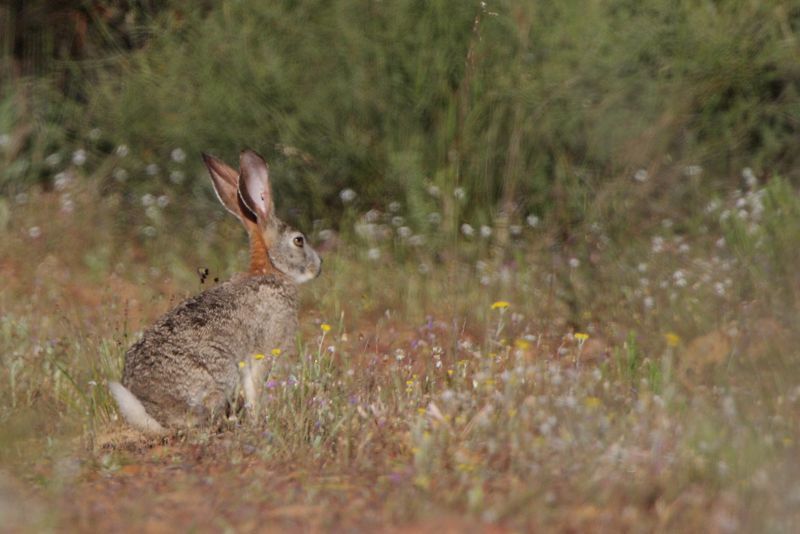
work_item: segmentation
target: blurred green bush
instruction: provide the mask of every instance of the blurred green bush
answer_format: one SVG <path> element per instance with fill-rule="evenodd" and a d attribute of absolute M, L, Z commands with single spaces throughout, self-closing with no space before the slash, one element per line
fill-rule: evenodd
<path fill-rule="evenodd" d="M 125 145 L 126 190 L 172 189 L 204 202 L 211 198 L 197 155 L 204 149 L 233 162 L 245 145 L 263 152 L 272 165 L 283 206 L 297 206 L 299 217 L 338 219 L 342 205 L 338 192 L 352 187 L 362 208 L 381 207 L 391 201 L 403 202 L 419 220 L 438 206 L 457 229 L 453 192 L 461 187 L 469 201 L 465 207 L 473 221 L 492 221 L 501 213 L 519 220 L 534 212 L 565 228 L 583 220 L 590 204 L 610 198 L 636 176 L 649 180 L 648 202 L 664 198 L 681 207 L 700 193 L 738 186 L 740 168 L 750 166 L 762 173 L 780 172 L 795 183 L 800 179 L 800 97 L 799 31 L 800 4 L 781 0 L 704 2 L 657 0 L 598 2 L 538 2 L 433 0 L 392 3 L 353 0 L 225 1 L 213 4 L 172 1 L 127 27 L 131 35 L 146 36 L 141 47 L 122 47 L 113 35 L 79 59 L 54 61 L 51 70 L 0 88 L 0 135 L 31 121 L 29 146 L 0 171 L 0 188 L 5 191 L 48 180 L 57 170 L 45 164 L 48 154 L 85 149 L 98 169 L 90 175 L 114 185 L 111 168 L 100 164 Z M 178 147 L 191 163 L 184 179 L 169 179 L 170 154 Z M 53 79 L 67 68 L 82 85 L 58 96 Z M 22 92 L 30 102 L 24 109 L 13 104 Z"/>

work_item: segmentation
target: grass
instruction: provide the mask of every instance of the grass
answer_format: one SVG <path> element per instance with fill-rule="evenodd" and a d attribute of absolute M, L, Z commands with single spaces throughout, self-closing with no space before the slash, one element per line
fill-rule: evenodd
<path fill-rule="evenodd" d="M 15 530 L 334 530 L 417 529 L 422 530 L 793 531 L 798 518 L 799 291 L 800 202 L 797 195 L 797 8 L 782 0 L 717 5 L 657 0 L 586 5 L 438 0 L 388 6 L 344 0 L 272 3 L 242 1 L 203 5 L 128 6 L 114 1 L 59 10 L 40 3 L 20 20 L 34 28 L 2 43 L 0 70 L 13 81 L 0 87 L 0 524 Z M 299 224 L 325 257 L 324 276 L 304 287 L 297 355 L 274 355 L 264 418 L 147 441 L 122 425 L 104 383 L 119 377 L 125 351 L 147 325 L 182 299 L 227 278 L 247 263 L 242 231 L 215 202 L 197 153 L 209 149 L 228 160 L 245 145 L 262 150 L 271 164 L 280 215 Z M 15 31 L 17 7 L 0 7 L 0 18 Z"/>
<path fill-rule="evenodd" d="M 170 230 L 171 221 L 180 219 L 180 207 L 170 203 L 151 216 L 130 214 L 125 218 L 156 229 L 155 234 L 115 224 L 120 204 L 77 180 L 59 191 L 3 200 L 9 215 L 2 251 L 2 366 L 0 456 L 10 483 L 24 485 L 26 504 L 43 523 L 23 519 L 19 528 L 174 528 L 251 530 L 267 521 L 276 528 L 368 530 L 392 525 L 430 530 L 498 526 L 514 529 L 693 530 L 700 528 L 788 531 L 796 520 L 798 419 L 796 331 L 785 309 L 766 304 L 792 276 L 775 268 L 793 254 L 785 237 L 797 223 L 785 218 L 796 205 L 781 179 L 712 204 L 703 217 L 706 233 L 680 235 L 670 223 L 629 246 L 570 255 L 548 247 L 548 230 L 528 227 L 510 243 L 510 261 L 496 261 L 490 237 L 461 235 L 454 243 L 437 243 L 435 227 L 415 241 L 402 229 L 403 211 L 348 215 L 355 228 L 337 236 L 321 227 L 314 236 L 325 257 L 325 275 L 304 287 L 298 355 L 276 355 L 268 381 L 266 417 L 252 426 L 233 423 L 224 431 L 197 430 L 150 442 L 124 429 L 103 383 L 119 376 L 124 352 L 140 330 L 184 296 L 203 289 L 195 269 L 209 266 L 209 284 L 245 264 L 239 249 L 245 244 L 234 221 L 211 220 L 206 228 Z M 601 229 L 589 227 L 587 240 L 604 241 Z M 765 272 L 790 278 L 764 280 Z M 570 300 L 582 311 L 570 317 Z M 747 214 L 721 215 L 736 207 Z M 74 203 L 64 210 L 64 194 Z"/>

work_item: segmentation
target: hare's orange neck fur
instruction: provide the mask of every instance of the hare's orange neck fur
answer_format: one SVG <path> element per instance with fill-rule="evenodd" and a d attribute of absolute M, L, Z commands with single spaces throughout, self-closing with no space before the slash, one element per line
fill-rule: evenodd
<path fill-rule="evenodd" d="M 252 231 L 249 233 L 250 247 L 250 259 L 249 274 L 254 275 L 259 275 L 272 274 L 277 272 L 268 254 L 268 248 L 263 237 L 259 231 Z"/>

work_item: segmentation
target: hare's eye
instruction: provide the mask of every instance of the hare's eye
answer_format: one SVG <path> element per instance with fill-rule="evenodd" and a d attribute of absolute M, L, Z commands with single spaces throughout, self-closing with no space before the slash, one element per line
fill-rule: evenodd
<path fill-rule="evenodd" d="M 300 248 L 303 248 L 304 244 L 304 238 L 301 236 L 296 236 L 293 240 L 294 245 Z"/>

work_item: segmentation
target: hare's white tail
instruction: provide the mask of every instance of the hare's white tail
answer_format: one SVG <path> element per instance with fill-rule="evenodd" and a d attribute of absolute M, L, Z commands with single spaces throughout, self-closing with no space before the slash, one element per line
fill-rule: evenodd
<path fill-rule="evenodd" d="M 165 430 L 160 424 L 147 413 L 144 407 L 139 400 L 126 388 L 121 383 L 110 381 L 108 383 L 109 390 L 116 401 L 120 411 L 127 422 L 135 428 L 147 434 L 156 435 L 164 434 Z"/>

